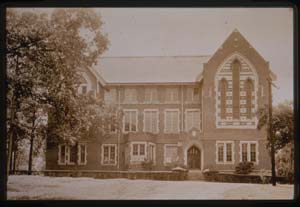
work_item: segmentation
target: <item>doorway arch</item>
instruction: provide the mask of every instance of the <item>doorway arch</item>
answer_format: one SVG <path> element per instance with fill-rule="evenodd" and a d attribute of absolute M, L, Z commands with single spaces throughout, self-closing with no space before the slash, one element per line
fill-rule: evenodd
<path fill-rule="evenodd" d="M 187 151 L 187 165 L 189 169 L 201 169 L 201 150 L 197 147 L 194 145 L 190 147 Z"/>

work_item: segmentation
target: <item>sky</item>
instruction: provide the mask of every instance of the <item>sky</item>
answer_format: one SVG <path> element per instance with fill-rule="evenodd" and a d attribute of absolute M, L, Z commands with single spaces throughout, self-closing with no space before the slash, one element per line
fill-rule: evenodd
<path fill-rule="evenodd" d="M 270 64 L 271 69 L 277 76 L 277 80 L 275 83 L 280 89 L 273 88 L 273 103 L 276 104 L 288 100 L 293 100 L 293 10 L 290 8 L 96 8 L 97 12 L 101 14 L 102 21 L 104 22 L 103 28 L 103 32 L 106 33 L 110 42 L 109 48 L 102 56 L 116 57 L 131 56 L 189 56 L 212 55 L 222 44 L 233 30 L 236 28 L 250 43 Z"/>

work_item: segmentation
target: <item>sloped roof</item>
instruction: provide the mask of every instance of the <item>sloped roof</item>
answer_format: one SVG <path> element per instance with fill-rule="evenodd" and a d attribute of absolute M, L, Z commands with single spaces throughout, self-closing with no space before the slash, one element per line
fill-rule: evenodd
<path fill-rule="evenodd" d="M 202 73 L 203 68 L 203 64 L 209 60 L 210 56 L 151 56 L 146 57 L 101 57 L 96 65 L 93 66 L 93 69 L 97 71 L 98 75 L 99 73 L 107 83 L 163 83 L 186 82 L 195 82 L 198 75 Z"/>

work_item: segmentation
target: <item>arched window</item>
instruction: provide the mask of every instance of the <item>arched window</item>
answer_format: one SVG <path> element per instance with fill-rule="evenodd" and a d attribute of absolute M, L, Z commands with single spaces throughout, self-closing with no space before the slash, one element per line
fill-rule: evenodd
<path fill-rule="evenodd" d="M 220 99 L 221 115 L 221 119 L 225 119 L 226 117 L 226 92 L 228 85 L 227 80 L 224 78 L 223 77 L 220 81 L 219 87 L 220 93 Z"/>
<path fill-rule="evenodd" d="M 252 114 L 251 110 L 252 106 L 252 93 L 254 89 L 253 81 L 251 79 L 247 79 L 245 82 L 244 87 L 245 85 L 246 99 L 246 115 L 247 119 L 251 119 L 252 118 Z"/>
<path fill-rule="evenodd" d="M 241 65 L 239 61 L 240 60 L 235 59 L 232 64 L 231 66 L 232 70 L 232 93 L 233 97 L 232 102 L 232 107 L 233 119 L 239 119 L 240 117 L 240 75 Z"/>

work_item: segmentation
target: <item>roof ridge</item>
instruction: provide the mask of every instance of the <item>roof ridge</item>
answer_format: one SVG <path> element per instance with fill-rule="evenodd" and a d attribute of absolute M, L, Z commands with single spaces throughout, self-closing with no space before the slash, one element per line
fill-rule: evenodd
<path fill-rule="evenodd" d="M 212 55 L 173 55 L 169 56 L 101 56 L 100 59 L 103 58 L 168 58 L 175 57 L 173 58 L 180 57 L 184 58 L 199 57 L 209 57 Z"/>

